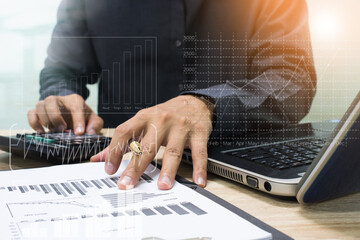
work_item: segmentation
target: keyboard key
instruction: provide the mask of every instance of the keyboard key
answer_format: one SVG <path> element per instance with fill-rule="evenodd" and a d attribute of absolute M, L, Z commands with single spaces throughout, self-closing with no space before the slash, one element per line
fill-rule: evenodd
<path fill-rule="evenodd" d="M 285 145 L 274 145 L 279 149 L 284 150 L 289 149 L 289 147 Z"/>
<path fill-rule="evenodd" d="M 279 162 L 272 162 L 272 163 L 268 165 L 271 167 L 276 167 L 284 165 L 285 164 L 283 164 Z"/>
<path fill-rule="evenodd" d="M 296 162 L 289 164 L 291 167 L 295 167 L 305 165 L 303 162 Z"/>
<path fill-rule="evenodd" d="M 240 158 L 245 158 L 249 156 L 249 154 L 243 152 L 239 152 L 235 155 Z"/>
<path fill-rule="evenodd" d="M 296 161 L 297 160 L 289 159 L 282 159 L 284 160 L 279 160 L 279 162 L 286 164 L 292 163 Z"/>
<path fill-rule="evenodd" d="M 251 149 L 244 150 L 250 155 L 255 155 L 266 154 L 267 152 L 260 148 L 253 148 Z"/>
<path fill-rule="evenodd" d="M 267 158 L 262 158 L 264 159 L 260 159 L 253 161 L 260 164 L 265 164 L 269 162 L 273 161 L 273 159 Z"/>
<path fill-rule="evenodd" d="M 314 161 L 312 160 L 306 160 L 301 162 L 305 164 L 303 165 L 308 165 L 312 163 Z"/>
<path fill-rule="evenodd" d="M 283 153 L 276 151 L 278 152 L 275 152 L 271 153 L 275 156 L 282 156 L 283 154 Z"/>
<path fill-rule="evenodd" d="M 302 145 L 298 142 L 292 142 L 288 143 L 288 146 L 292 148 L 297 148 L 301 146 Z"/>
<path fill-rule="evenodd" d="M 321 150 L 321 148 L 315 148 L 317 149 L 312 149 L 315 153 L 319 153 Z"/>
<path fill-rule="evenodd" d="M 307 150 L 301 153 L 305 155 L 311 154 L 315 153 L 311 150 Z"/>
<path fill-rule="evenodd" d="M 231 156 L 235 156 L 238 152 L 237 151 L 234 151 L 226 153 Z"/>
<path fill-rule="evenodd" d="M 270 147 L 269 152 L 278 152 L 278 149 L 276 148 L 271 148 Z"/>
<path fill-rule="evenodd" d="M 303 155 L 302 154 L 295 152 L 296 153 L 287 154 L 288 157 L 293 158 L 299 157 Z"/>
<path fill-rule="evenodd" d="M 294 161 L 303 161 L 308 160 L 308 158 L 301 156 L 297 156 L 292 158 Z"/>
<path fill-rule="evenodd" d="M 313 159 L 318 155 L 316 154 L 307 154 L 309 155 L 304 155 L 307 157 L 311 159 Z"/>
<path fill-rule="evenodd" d="M 277 155 L 279 156 L 275 156 L 273 157 L 280 160 L 289 159 L 289 157 L 285 155 Z"/>
<path fill-rule="evenodd" d="M 263 159 L 268 157 L 269 156 L 264 154 L 262 155 L 249 156 L 247 159 L 253 161 L 260 159 Z"/>
<path fill-rule="evenodd" d="M 291 149 L 288 149 L 280 151 L 285 154 L 295 153 L 293 152 L 295 151 Z"/>
<path fill-rule="evenodd" d="M 279 165 L 281 166 L 276 166 L 275 168 L 280 170 L 285 169 L 287 169 L 291 167 L 288 165 Z"/>

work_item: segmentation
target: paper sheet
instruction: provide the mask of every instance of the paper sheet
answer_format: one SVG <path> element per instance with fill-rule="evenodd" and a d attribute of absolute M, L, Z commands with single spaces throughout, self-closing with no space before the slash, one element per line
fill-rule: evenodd
<path fill-rule="evenodd" d="M 171 190 L 165 191 L 158 190 L 157 185 L 159 170 L 151 164 L 147 169 L 134 189 L 130 190 L 119 190 L 116 185 L 118 178 L 127 165 L 128 161 L 123 161 L 119 170 L 116 174 L 109 176 L 104 173 L 104 163 L 88 163 L 23 170 L 8 171 L 0 172 L 0 231 L 1 239 L 82 239 L 86 238 L 137 239 L 153 238 L 158 239 L 195 239 L 208 237 L 210 239 L 270 239 L 271 235 L 228 210 L 189 188 L 176 182 Z"/>

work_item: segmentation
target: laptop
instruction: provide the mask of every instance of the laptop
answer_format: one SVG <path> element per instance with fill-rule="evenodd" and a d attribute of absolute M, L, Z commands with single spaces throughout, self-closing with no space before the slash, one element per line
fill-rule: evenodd
<path fill-rule="evenodd" d="M 274 130 L 256 135 L 248 135 L 241 141 L 237 140 L 228 147 L 224 144 L 217 146 L 209 146 L 208 159 L 208 172 L 227 178 L 263 192 L 278 196 L 296 197 L 299 203 L 311 203 L 323 201 L 346 195 L 360 191 L 360 91 L 340 121 L 332 121 L 292 125 L 283 129 Z M 192 164 L 191 152 L 185 151 L 182 161 Z"/>

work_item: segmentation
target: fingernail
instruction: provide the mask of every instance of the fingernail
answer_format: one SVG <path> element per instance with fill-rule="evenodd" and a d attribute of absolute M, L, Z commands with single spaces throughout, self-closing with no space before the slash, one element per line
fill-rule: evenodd
<path fill-rule="evenodd" d="M 168 186 L 169 187 L 173 186 L 172 185 L 172 183 L 168 176 L 164 175 L 161 179 L 161 182 Z"/>
<path fill-rule="evenodd" d="M 126 189 L 131 189 L 135 186 L 131 184 L 132 180 L 129 176 L 125 176 L 120 180 L 120 184 L 124 185 L 125 187 L 126 185 Z"/>
<path fill-rule="evenodd" d="M 114 166 L 109 160 L 106 164 L 105 169 L 106 173 L 110 175 L 112 175 L 114 172 Z"/>
<path fill-rule="evenodd" d="M 78 126 L 75 130 L 75 133 L 82 133 L 83 131 L 83 127 L 82 126 Z"/>
<path fill-rule="evenodd" d="M 205 181 L 202 177 L 198 177 L 197 181 L 197 185 L 204 186 L 205 186 Z"/>
<path fill-rule="evenodd" d="M 88 134 L 95 135 L 96 135 L 96 131 L 93 129 L 89 129 L 88 132 Z"/>

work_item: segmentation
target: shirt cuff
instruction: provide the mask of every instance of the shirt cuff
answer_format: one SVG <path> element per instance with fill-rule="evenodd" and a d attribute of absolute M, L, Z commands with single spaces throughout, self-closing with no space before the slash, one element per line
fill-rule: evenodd
<path fill-rule="evenodd" d="M 245 120 L 245 118 L 243 122 L 242 119 L 246 108 L 241 100 L 239 96 L 239 90 L 227 84 L 220 84 L 203 89 L 191 90 L 182 92 L 181 95 L 188 95 L 203 96 L 208 99 L 214 104 L 215 108 L 213 114 L 213 130 L 211 134 L 210 138 L 223 138 L 234 134 L 234 131 L 241 133 L 245 131 L 248 124 Z M 243 97 L 246 98 L 246 92 Z"/>

